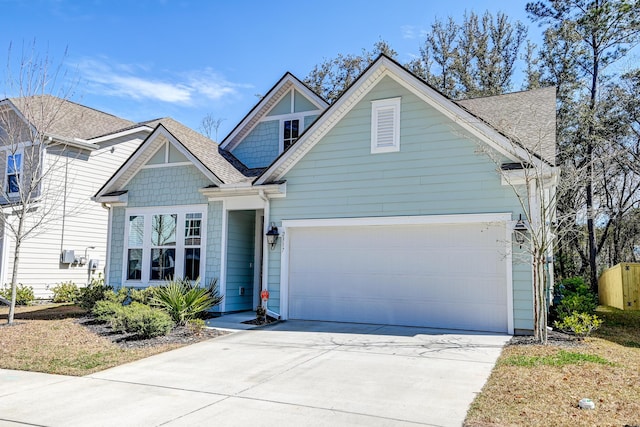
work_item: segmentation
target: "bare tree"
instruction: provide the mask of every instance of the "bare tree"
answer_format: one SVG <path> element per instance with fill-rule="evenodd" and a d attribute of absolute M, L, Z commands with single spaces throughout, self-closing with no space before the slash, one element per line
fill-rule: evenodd
<path fill-rule="evenodd" d="M 68 143 L 55 136 L 55 123 L 61 119 L 62 111 L 71 94 L 71 88 L 61 89 L 52 96 L 52 92 L 58 87 L 58 79 L 67 79 L 62 64 L 55 66 L 48 55 L 39 56 L 35 42 L 23 47 L 15 62 L 10 46 L 5 77 L 5 99 L 0 104 L 0 160 L 5 172 L 0 192 L 0 223 L 4 230 L 5 246 L 9 237 L 13 242 L 10 308 L 8 322 L 13 323 L 14 319 L 21 249 L 22 243 L 55 220 L 58 207 L 64 202 L 65 194 L 59 182 L 49 179 L 53 175 L 65 172 L 66 163 L 61 156 L 48 156 L 46 151 L 63 149 Z"/>
<path fill-rule="evenodd" d="M 220 118 L 216 118 L 209 112 L 201 121 L 199 129 L 202 134 L 211 139 L 217 142 L 218 140 L 218 131 L 221 124 L 226 119 Z"/>

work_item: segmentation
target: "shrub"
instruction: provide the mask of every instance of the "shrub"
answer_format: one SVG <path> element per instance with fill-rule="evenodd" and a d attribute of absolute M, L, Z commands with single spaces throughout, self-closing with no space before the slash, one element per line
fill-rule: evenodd
<path fill-rule="evenodd" d="M 197 335 L 201 334 L 204 329 L 205 329 L 206 325 L 204 320 L 199 318 L 197 319 L 193 319 L 189 320 L 186 324 L 186 326 L 191 333 Z"/>
<path fill-rule="evenodd" d="M 96 302 L 105 298 L 105 293 L 113 288 L 105 285 L 104 280 L 100 274 L 97 278 L 93 278 L 89 284 L 85 288 L 80 288 L 77 303 L 81 307 L 89 311 L 92 310 Z"/>
<path fill-rule="evenodd" d="M 104 300 L 116 303 L 122 305 L 126 302 L 129 296 L 127 288 L 120 288 L 117 292 L 112 289 L 109 289 L 104 292 L 103 297 Z"/>
<path fill-rule="evenodd" d="M 30 305 L 34 302 L 35 298 L 32 286 L 26 286 L 22 284 L 18 284 L 16 288 L 16 305 Z M 5 285 L 5 289 L 0 289 L 0 295 L 8 300 L 11 300 L 12 293 L 12 289 L 10 285 Z"/>
<path fill-rule="evenodd" d="M 218 291 L 217 280 L 212 281 L 209 287 L 205 288 L 199 286 L 199 280 L 192 284 L 189 280 L 181 279 L 176 279 L 160 287 L 154 288 L 154 293 L 153 304 L 167 311 L 178 325 L 185 325 L 187 321 L 191 320 L 221 302 L 223 298 Z"/>
<path fill-rule="evenodd" d="M 604 322 L 595 315 L 591 315 L 587 313 L 582 313 L 574 312 L 570 315 L 566 316 L 560 321 L 553 322 L 555 327 L 566 332 L 571 332 L 578 336 L 583 337 L 589 336 L 592 331 L 598 329 L 602 324 Z"/>
<path fill-rule="evenodd" d="M 123 332 L 132 333 L 142 338 L 151 338 L 169 333 L 173 327 L 174 323 L 169 314 L 162 310 L 153 308 L 146 305 L 135 302 L 127 306 L 122 306 L 115 314 L 111 320 L 111 324 L 114 329 Z"/>
<path fill-rule="evenodd" d="M 597 296 L 591 290 L 582 277 L 575 277 L 563 280 L 556 288 L 554 301 L 557 303 L 553 306 L 552 313 L 552 317 L 561 321 L 567 316 L 571 316 L 574 312 L 581 313 L 586 313 L 590 315 L 594 314 L 597 307 Z"/>
<path fill-rule="evenodd" d="M 155 294 L 153 286 L 141 289 L 131 288 L 129 291 L 129 297 L 131 302 L 136 302 L 148 305 L 152 303 L 153 298 Z"/>
<path fill-rule="evenodd" d="M 69 281 L 58 284 L 52 288 L 53 294 L 53 303 L 64 303 L 75 302 L 79 295 L 79 288 L 73 281 Z"/>
<path fill-rule="evenodd" d="M 120 303 L 109 300 L 101 300 L 96 302 L 91 312 L 97 321 L 102 322 L 110 322 L 115 317 L 122 311 L 123 307 Z"/>

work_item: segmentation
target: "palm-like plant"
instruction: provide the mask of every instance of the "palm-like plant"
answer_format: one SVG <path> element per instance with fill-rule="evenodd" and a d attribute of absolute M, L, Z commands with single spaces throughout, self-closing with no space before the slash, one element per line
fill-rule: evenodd
<path fill-rule="evenodd" d="M 199 279 L 192 283 L 187 279 L 174 279 L 166 284 L 154 289 L 154 295 L 152 299 L 153 304 L 166 310 L 178 325 L 184 325 L 190 320 L 194 319 L 201 313 L 217 305 L 223 300 L 223 296 L 219 295 L 217 279 L 213 280 L 208 287 L 199 287 Z"/>

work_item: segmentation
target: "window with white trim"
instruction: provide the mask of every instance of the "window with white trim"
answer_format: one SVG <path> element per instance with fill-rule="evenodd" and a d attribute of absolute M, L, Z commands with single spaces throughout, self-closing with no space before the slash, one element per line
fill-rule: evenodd
<path fill-rule="evenodd" d="M 126 215 L 127 222 L 126 233 L 125 263 L 124 280 L 133 286 L 136 282 L 143 284 L 181 278 L 195 280 L 203 274 L 204 260 L 203 261 L 206 207 L 200 206 L 169 208 L 155 212 L 149 208 L 135 209 L 128 209 Z"/>
<path fill-rule="evenodd" d="M 293 119 L 289 120 L 283 120 L 283 150 L 287 150 L 298 138 L 300 131 L 300 119 Z"/>
<path fill-rule="evenodd" d="M 10 194 L 14 194 L 20 192 L 20 179 L 22 172 L 22 160 L 23 154 L 19 152 L 7 155 L 6 176 L 5 175 L 6 189 L 6 193 Z"/>
<path fill-rule="evenodd" d="M 396 152 L 400 150 L 400 115 L 401 97 L 388 99 L 371 101 L 372 108 L 371 117 L 371 153 L 381 153 Z"/>

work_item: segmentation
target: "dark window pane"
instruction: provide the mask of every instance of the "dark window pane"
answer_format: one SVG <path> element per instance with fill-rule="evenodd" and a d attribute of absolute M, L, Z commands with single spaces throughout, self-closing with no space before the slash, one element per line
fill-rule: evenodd
<path fill-rule="evenodd" d="M 8 187 L 7 189 L 9 193 L 15 193 L 19 192 L 19 175 L 8 175 Z"/>
<path fill-rule="evenodd" d="M 291 137 L 293 138 L 297 138 L 299 135 L 299 120 L 292 120 L 291 123 Z"/>
<path fill-rule="evenodd" d="M 200 265 L 200 248 L 186 248 L 185 251 L 185 257 L 184 266 L 185 264 L 184 279 L 195 280 L 199 277 Z"/>
<path fill-rule="evenodd" d="M 142 249 L 128 249 L 128 263 L 127 280 L 141 280 L 142 256 Z"/>
<path fill-rule="evenodd" d="M 291 137 L 291 121 L 285 121 L 284 124 L 284 139 L 290 139 Z"/>
<path fill-rule="evenodd" d="M 175 256 L 175 249 L 151 249 L 151 269 L 150 280 L 170 280 L 174 278 Z"/>

